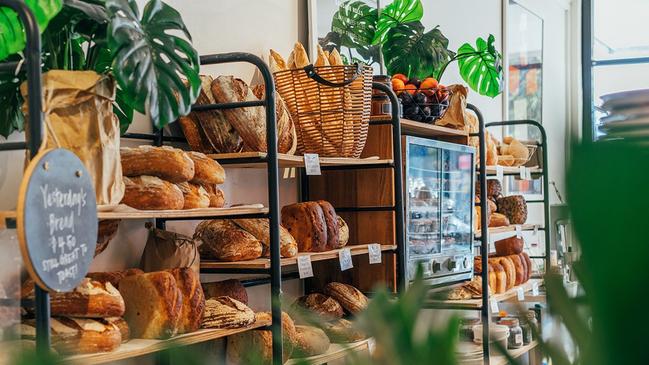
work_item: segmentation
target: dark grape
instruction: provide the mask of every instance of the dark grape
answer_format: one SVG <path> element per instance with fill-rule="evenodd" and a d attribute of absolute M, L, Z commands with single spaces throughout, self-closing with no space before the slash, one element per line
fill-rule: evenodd
<path fill-rule="evenodd" d="M 414 95 L 414 101 L 418 104 L 425 104 L 426 102 L 426 95 L 423 93 L 419 92 Z"/>
<path fill-rule="evenodd" d="M 412 84 L 416 86 L 418 88 L 420 87 L 421 81 L 420 79 L 416 77 L 413 77 L 408 80 L 407 84 Z"/>
<path fill-rule="evenodd" d="M 431 114 L 431 108 L 427 106 L 423 108 L 422 111 L 424 115 L 424 116 L 429 117 Z"/>

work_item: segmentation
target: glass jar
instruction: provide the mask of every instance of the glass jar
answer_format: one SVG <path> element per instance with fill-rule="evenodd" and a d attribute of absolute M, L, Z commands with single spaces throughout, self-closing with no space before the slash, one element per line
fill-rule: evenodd
<path fill-rule="evenodd" d="M 391 105 L 390 100 L 386 93 L 377 89 L 372 89 L 371 115 L 372 117 L 391 118 Z M 391 88 L 391 77 L 384 75 L 373 75 L 373 82 L 381 83 Z"/>
<path fill-rule="evenodd" d="M 531 309 L 527 311 L 526 319 L 527 319 L 526 323 L 529 327 L 529 342 L 525 342 L 526 344 L 531 343 L 534 339 L 533 331 L 534 327 L 537 331 L 540 331 L 538 323 L 538 321 L 536 318 L 536 314 L 535 310 Z"/>
<path fill-rule="evenodd" d="M 480 324 L 480 318 L 462 318 L 460 321 L 459 333 L 459 337 L 460 341 L 467 341 L 472 342 L 474 339 L 473 326 Z"/>
<path fill-rule="evenodd" d="M 524 345 L 523 332 L 522 328 L 520 326 L 520 321 L 516 318 L 511 317 L 507 317 L 501 319 L 498 324 L 507 326 L 510 330 L 510 334 L 508 338 L 508 349 L 518 349 Z"/>
<path fill-rule="evenodd" d="M 530 324 L 527 320 L 523 320 L 520 326 L 523 332 L 523 341 L 524 345 L 527 345 L 531 343 L 533 338 L 532 330 L 532 326 Z"/>

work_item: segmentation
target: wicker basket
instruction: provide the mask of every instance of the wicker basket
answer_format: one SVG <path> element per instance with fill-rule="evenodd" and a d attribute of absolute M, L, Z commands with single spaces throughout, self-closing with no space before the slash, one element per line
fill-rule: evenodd
<path fill-rule="evenodd" d="M 274 75 L 277 90 L 286 103 L 295 124 L 298 140 L 298 153 L 315 153 L 325 157 L 344 157 L 359 158 L 363 149 L 367 136 L 371 107 L 372 67 L 353 65 L 347 66 L 329 66 L 315 67 L 310 65 L 302 69 L 296 69 L 277 72 Z"/>

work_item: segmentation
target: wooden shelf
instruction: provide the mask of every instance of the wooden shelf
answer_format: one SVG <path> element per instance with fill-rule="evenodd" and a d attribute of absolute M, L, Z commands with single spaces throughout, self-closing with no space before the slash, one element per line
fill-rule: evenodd
<path fill-rule="evenodd" d="M 535 226 L 541 228 L 538 224 L 524 224 L 520 225 L 514 225 L 498 227 L 489 227 L 489 236 L 515 232 L 516 232 L 516 226 L 520 226 L 522 231 L 527 231 L 534 230 Z M 481 236 L 481 230 L 477 230 L 475 233 L 476 238 Z"/>
<path fill-rule="evenodd" d="M 303 364 L 316 365 L 325 364 L 340 359 L 344 358 L 352 352 L 367 352 L 369 355 L 369 343 L 370 339 L 369 339 L 347 344 L 331 344 L 327 352 L 323 354 L 304 358 L 288 360 L 285 365 L 292 365 Z"/>
<path fill-rule="evenodd" d="M 519 176 L 520 172 L 520 167 L 513 167 L 503 166 L 503 171 L 504 175 L 508 175 Z M 494 176 L 497 174 L 497 167 L 495 166 L 488 166 L 487 165 L 486 170 L 487 175 Z M 532 166 L 534 167 L 528 167 L 528 169 L 530 169 L 531 174 L 540 174 L 544 171 L 543 170 L 537 166 Z"/>
<path fill-rule="evenodd" d="M 463 137 L 468 137 L 468 132 L 464 131 L 435 125 L 426 123 L 418 122 L 402 118 L 400 121 L 402 134 L 429 137 L 446 137 L 450 136 Z"/>
<path fill-rule="evenodd" d="M 235 153 L 213 154 L 207 155 L 227 167 L 246 168 L 265 168 L 265 164 L 267 153 L 263 152 L 244 152 L 240 153 Z M 353 166 L 358 167 L 362 166 L 383 165 L 392 165 L 393 160 L 389 159 L 380 159 L 376 157 L 361 158 L 319 157 L 321 167 L 336 166 Z M 304 157 L 295 155 L 278 154 L 278 163 L 280 168 L 300 167 L 304 167 Z"/>
<path fill-rule="evenodd" d="M 76 364 L 98 364 L 112 362 L 154 353 L 171 347 L 180 346 L 185 346 L 222 338 L 231 335 L 270 325 L 270 321 L 257 321 L 256 323 L 248 327 L 233 329 L 204 329 L 191 333 L 180 335 L 170 339 L 164 340 L 140 339 L 133 339 L 123 344 L 113 352 L 108 352 L 70 356 L 65 359 L 65 363 Z"/>
<path fill-rule="evenodd" d="M 270 259 L 264 258 L 260 258 L 255 260 L 232 262 L 209 261 L 203 260 L 200 262 L 201 269 L 215 270 L 222 269 L 270 269 Z M 337 249 L 329 251 L 310 253 L 301 253 L 297 255 L 302 255 L 306 254 L 310 256 L 312 262 L 318 261 L 329 260 L 338 258 L 338 253 L 343 249 Z M 349 248 L 352 256 L 367 254 L 368 252 L 368 244 L 364 244 L 360 245 L 349 245 L 344 248 Z M 282 267 L 297 265 L 297 257 L 291 258 L 281 258 L 281 264 Z M 382 252 L 393 251 L 398 247 L 396 245 L 381 245 Z"/>
<path fill-rule="evenodd" d="M 482 299 L 468 299 L 466 300 L 431 300 L 427 303 L 434 307 L 443 307 L 447 306 L 455 308 L 472 309 L 478 309 L 482 308 Z M 509 290 L 504 293 L 492 295 L 489 297 L 499 302 L 504 302 L 510 299 L 517 297 L 518 288 L 521 287 L 525 293 L 532 291 L 533 283 L 538 283 L 539 287 L 543 284 L 543 279 L 530 279 L 529 281 L 521 285 L 515 287 Z"/>

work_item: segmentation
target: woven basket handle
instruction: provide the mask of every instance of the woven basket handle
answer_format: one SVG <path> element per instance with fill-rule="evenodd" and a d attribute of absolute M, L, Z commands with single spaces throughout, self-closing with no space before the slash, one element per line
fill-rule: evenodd
<path fill-rule="evenodd" d="M 304 67 L 304 70 L 308 77 L 312 79 L 321 84 L 332 87 L 343 87 L 348 85 L 355 81 L 363 72 L 363 68 L 361 64 L 355 63 L 356 70 L 354 74 L 351 79 L 347 80 L 337 83 L 326 80 L 317 73 L 313 64 Z"/>

